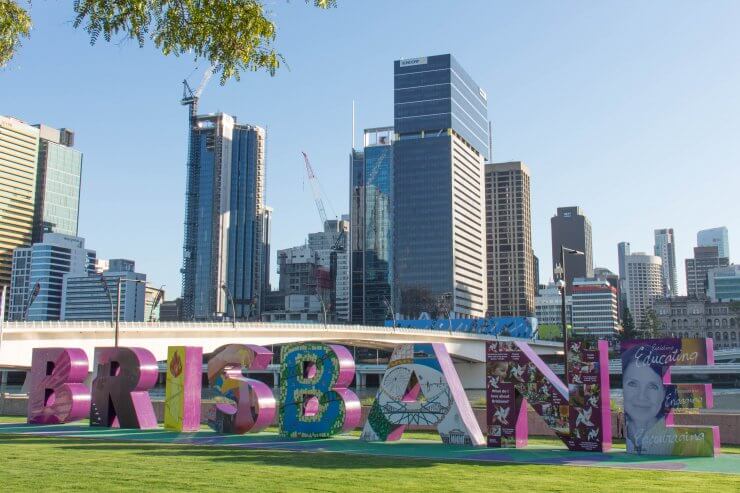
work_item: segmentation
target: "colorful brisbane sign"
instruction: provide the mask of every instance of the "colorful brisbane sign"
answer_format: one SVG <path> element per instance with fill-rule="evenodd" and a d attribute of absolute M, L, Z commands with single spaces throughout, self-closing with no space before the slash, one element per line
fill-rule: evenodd
<path fill-rule="evenodd" d="M 444 344 L 434 343 L 401 344 L 394 349 L 377 394 L 365 421 L 360 441 L 390 441 L 400 439 L 408 425 L 434 426 L 445 444 L 496 447 L 524 447 L 527 443 L 527 408 L 532 407 L 571 451 L 608 451 L 613 443 L 607 343 L 601 340 L 592 347 L 573 341 L 567 351 L 568 382 L 562 382 L 524 341 L 489 341 L 486 346 L 487 428 L 483 434 Z M 356 371 L 351 353 L 341 345 L 308 342 L 288 344 L 282 347 L 278 398 L 264 382 L 243 376 L 245 372 L 265 369 L 274 356 L 270 350 L 254 344 L 230 344 L 217 349 L 207 361 L 208 383 L 217 396 L 201 417 L 203 352 L 201 347 L 171 346 L 168 352 L 164 414 L 164 428 L 177 432 L 197 432 L 203 420 L 219 434 L 239 434 L 259 432 L 277 420 L 280 435 L 292 438 L 322 438 L 352 430 L 362 423 L 359 397 L 349 388 Z M 89 374 L 89 359 L 83 350 L 75 348 L 34 348 L 28 406 L 29 424 L 62 424 L 89 417 L 91 426 L 150 429 L 158 426 L 148 391 L 157 383 L 158 363 L 150 350 L 132 347 L 95 348 L 96 367 L 91 389 L 83 383 Z M 713 361 L 712 339 L 662 339 L 630 341 L 622 344 L 624 410 L 628 454 L 715 456 L 720 448 L 719 430 L 714 426 L 694 427 L 673 425 L 673 409 L 712 407 L 711 385 L 672 384 L 670 369 L 676 365 L 712 365 Z"/>

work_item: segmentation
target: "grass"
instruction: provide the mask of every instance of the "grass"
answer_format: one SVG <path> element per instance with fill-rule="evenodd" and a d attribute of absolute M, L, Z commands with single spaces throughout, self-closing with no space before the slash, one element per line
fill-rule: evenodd
<path fill-rule="evenodd" d="M 737 492 L 737 477 L 705 473 L 680 473 L 560 466 L 460 463 L 452 461 L 405 459 L 318 453 L 297 453 L 269 450 L 249 450 L 224 447 L 206 447 L 57 438 L 0 435 L 1 479 L 2 491 L 59 491 L 63 490 L 164 491 L 182 490 L 205 491 L 248 489 L 259 491 L 463 491 L 485 491 L 496 485 L 496 489 L 511 491 L 573 491 L 576 487 L 602 491 L 662 491 L 680 489 L 690 491 Z M 432 433 L 416 432 L 409 436 L 417 438 L 437 438 Z M 0 418 L 0 422 L 22 422 L 23 418 L 14 419 Z M 550 439 L 533 439 L 543 443 L 555 443 Z"/>

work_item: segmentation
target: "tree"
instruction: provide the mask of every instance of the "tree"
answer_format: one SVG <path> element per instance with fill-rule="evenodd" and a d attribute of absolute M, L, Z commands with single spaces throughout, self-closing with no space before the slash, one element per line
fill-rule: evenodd
<path fill-rule="evenodd" d="M 192 54 L 196 60 L 205 60 L 214 65 L 222 84 L 232 77 L 239 81 L 241 72 L 265 69 L 273 75 L 285 59 L 272 47 L 276 36 L 276 25 L 265 15 L 264 0 L 75 0 L 73 6 L 75 15 L 73 27 L 83 29 L 89 34 L 91 44 L 95 44 L 100 37 L 109 42 L 115 37 L 134 40 L 143 48 L 148 37 L 164 55 L 181 55 Z M 15 0 L 0 0 L 0 68 L 8 64 L 24 39 L 30 36 L 31 19 L 27 11 L 18 5 Z M 336 0 L 304 0 L 320 8 L 325 9 L 336 6 Z"/>
<path fill-rule="evenodd" d="M 635 330 L 634 320 L 629 309 L 625 307 L 624 309 L 623 316 L 622 324 L 623 330 L 621 334 L 621 340 L 624 341 L 634 339 L 638 336 Z"/>
<path fill-rule="evenodd" d="M 640 332 L 643 338 L 647 339 L 657 337 L 659 330 L 660 326 L 660 322 L 654 310 L 652 308 L 647 310 L 644 316 L 640 326 Z"/>

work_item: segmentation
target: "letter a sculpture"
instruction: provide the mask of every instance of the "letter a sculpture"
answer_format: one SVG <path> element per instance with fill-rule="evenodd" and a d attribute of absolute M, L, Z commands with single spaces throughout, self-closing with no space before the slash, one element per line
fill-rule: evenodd
<path fill-rule="evenodd" d="M 407 425 L 435 426 L 445 444 L 482 446 L 485 442 L 479 426 L 445 346 L 439 343 L 397 345 L 392 355 L 361 435 L 363 441 L 392 441 L 400 439 Z"/>

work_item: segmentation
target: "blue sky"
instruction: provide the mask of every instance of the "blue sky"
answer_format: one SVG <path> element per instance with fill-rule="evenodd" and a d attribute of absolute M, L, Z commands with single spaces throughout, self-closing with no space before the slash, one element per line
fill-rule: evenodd
<path fill-rule="evenodd" d="M 337 215 L 348 211 L 348 155 L 351 144 L 351 101 L 356 100 L 358 137 L 362 128 L 393 124 L 392 62 L 399 58 L 452 52 L 488 94 L 496 161 L 523 160 L 532 172 L 533 242 L 544 280 L 550 276 L 550 218 L 558 206 L 580 205 L 593 222 L 594 264 L 617 270 L 616 242 L 630 240 L 634 251 L 652 251 L 654 228 L 675 228 L 680 287 L 684 289 L 683 259 L 690 255 L 698 229 L 724 225 L 729 228 L 732 257 L 737 261 L 740 235 L 740 89 L 740 3 L 732 1 L 696 2 L 548 2 L 339 0 L 339 8 L 320 12 L 298 0 L 267 2 L 278 27 L 277 46 L 289 64 L 274 77 L 261 73 L 245 73 L 240 81 L 220 86 L 214 78 L 201 98 L 201 112 L 224 111 L 268 129 L 267 204 L 274 208 L 273 250 L 303 243 L 307 233 L 321 229 L 299 153 L 305 149 Z M 179 296 L 187 134 L 186 109 L 179 105 L 183 77 L 197 84 L 206 65 L 185 57 L 164 57 L 151 45 L 141 49 L 132 41 L 90 44 L 85 32 L 71 28 L 71 2 L 33 2 L 33 34 L 0 77 L 0 114 L 76 130 L 76 146 L 85 153 L 79 233 L 101 258 L 130 257 L 154 284 L 166 284 L 167 299 Z"/>

